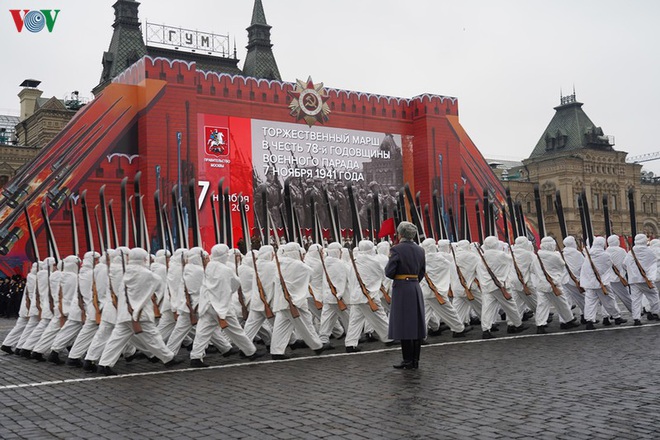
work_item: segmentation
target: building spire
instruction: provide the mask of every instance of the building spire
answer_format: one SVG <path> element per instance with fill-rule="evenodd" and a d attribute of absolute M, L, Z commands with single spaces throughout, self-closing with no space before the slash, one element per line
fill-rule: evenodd
<path fill-rule="evenodd" d="M 138 10 L 140 3 L 134 0 L 117 0 L 113 7 L 115 10 L 115 20 L 113 24 L 114 31 L 108 51 L 104 52 L 102 61 L 103 69 L 99 83 L 93 90 L 94 95 L 98 95 L 114 78 L 147 53 L 139 21 Z"/>
<path fill-rule="evenodd" d="M 261 0 L 256 0 L 254 5 L 253 10 L 251 25 L 267 25 L 266 19 Z"/>
<path fill-rule="evenodd" d="M 245 76 L 275 80 L 281 80 L 281 78 L 273 52 L 270 37 L 270 31 L 271 27 L 267 23 L 261 0 L 255 0 L 252 17 L 251 25 L 247 28 L 248 34 L 248 45 L 245 47 L 248 49 L 243 70 Z"/>

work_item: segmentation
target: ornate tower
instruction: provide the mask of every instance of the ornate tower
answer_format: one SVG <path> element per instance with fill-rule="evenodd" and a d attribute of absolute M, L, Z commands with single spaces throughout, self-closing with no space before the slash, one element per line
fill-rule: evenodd
<path fill-rule="evenodd" d="M 113 79 L 124 70 L 142 57 L 147 53 L 138 16 L 138 8 L 140 4 L 134 0 L 119 0 L 112 6 L 115 10 L 115 20 L 113 24 L 114 31 L 108 51 L 104 52 L 102 61 L 103 69 L 99 84 L 92 91 L 94 95 L 98 95 Z"/>
<path fill-rule="evenodd" d="M 270 31 L 271 27 L 267 23 L 261 0 L 255 0 L 251 25 L 247 28 L 248 36 L 247 54 L 243 70 L 245 76 L 275 80 L 282 80 L 272 51 L 272 45 L 270 39 Z"/>

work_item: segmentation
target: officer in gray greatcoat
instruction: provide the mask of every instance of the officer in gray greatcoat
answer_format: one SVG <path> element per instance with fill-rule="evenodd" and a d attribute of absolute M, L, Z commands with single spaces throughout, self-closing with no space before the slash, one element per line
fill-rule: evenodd
<path fill-rule="evenodd" d="M 424 302 L 421 288 L 419 283 L 424 277 L 426 270 L 424 250 L 412 240 L 417 236 L 417 229 L 415 225 L 404 221 L 397 226 L 397 234 L 399 238 L 399 244 L 391 248 L 389 259 L 385 271 L 387 277 L 393 279 L 391 305 L 388 338 L 401 340 L 403 361 L 399 364 L 393 366 L 398 369 L 417 369 L 421 346 L 421 341 L 426 338 L 426 331 Z"/>

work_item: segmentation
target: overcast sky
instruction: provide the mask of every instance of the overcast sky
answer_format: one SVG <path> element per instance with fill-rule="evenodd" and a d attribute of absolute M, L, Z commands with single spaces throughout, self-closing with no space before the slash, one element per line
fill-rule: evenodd
<path fill-rule="evenodd" d="M 272 27 L 273 50 L 284 81 L 311 78 L 329 87 L 403 97 L 429 93 L 458 97 L 461 123 L 486 157 L 521 159 L 528 157 L 559 104 L 560 90 L 569 95 L 574 89 L 588 116 L 609 135 L 615 136 L 616 148 L 636 155 L 660 151 L 656 129 L 660 116 L 660 1 L 564 0 L 541 1 L 523 0 L 395 0 L 262 0 L 268 22 Z M 19 84 L 28 77 L 40 80 L 44 96 L 61 98 L 75 90 L 88 97 L 100 78 L 102 54 L 108 47 L 112 33 L 114 0 L 4 0 L 0 18 L 3 66 L 0 87 L 0 113 L 18 113 Z M 254 0 L 142 0 L 140 8 L 140 20 L 229 35 L 235 39 L 242 68 Z M 52 32 L 18 33 L 8 9 L 61 9 Z M 660 175 L 660 160 L 644 165 Z"/>

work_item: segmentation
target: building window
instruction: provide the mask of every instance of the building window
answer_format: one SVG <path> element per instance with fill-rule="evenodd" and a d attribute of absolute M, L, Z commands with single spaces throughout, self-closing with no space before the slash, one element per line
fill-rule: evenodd
<path fill-rule="evenodd" d="M 650 210 L 651 214 L 654 214 L 655 213 L 654 204 L 653 202 L 650 202 Z"/>
<path fill-rule="evenodd" d="M 546 208 L 547 212 L 553 212 L 554 210 L 554 206 L 553 199 L 552 195 L 546 195 Z"/>
<path fill-rule="evenodd" d="M 527 201 L 529 202 L 525 202 L 527 203 L 527 212 L 528 214 L 531 213 L 531 202 Z"/>
<path fill-rule="evenodd" d="M 279 96 L 280 95 L 276 94 L 274 96 L 274 103 L 279 103 Z"/>
<path fill-rule="evenodd" d="M 262 101 L 265 102 L 267 101 L 267 95 L 266 93 L 262 93 Z"/>
<path fill-rule="evenodd" d="M 613 211 L 617 210 L 617 196 L 615 195 L 611 195 L 610 202 L 612 212 Z"/>
<path fill-rule="evenodd" d="M 341 104 L 341 111 L 346 111 L 346 105 L 343 101 Z"/>
<path fill-rule="evenodd" d="M 595 193 L 592 196 L 592 209 L 597 210 L 595 209 L 599 209 L 599 194 Z"/>
<path fill-rule="evenodd" d="M 95 171 L 95 175 L 98 179 L 99 178 L 104 176 L 104 169 L 101 167 L 97 167 Z"/>
<path fill-rule="evenodd" d="M 646 213 L 647 213 L 647 211 L 646 202 L 643 202 L 643 212 Z"/>

